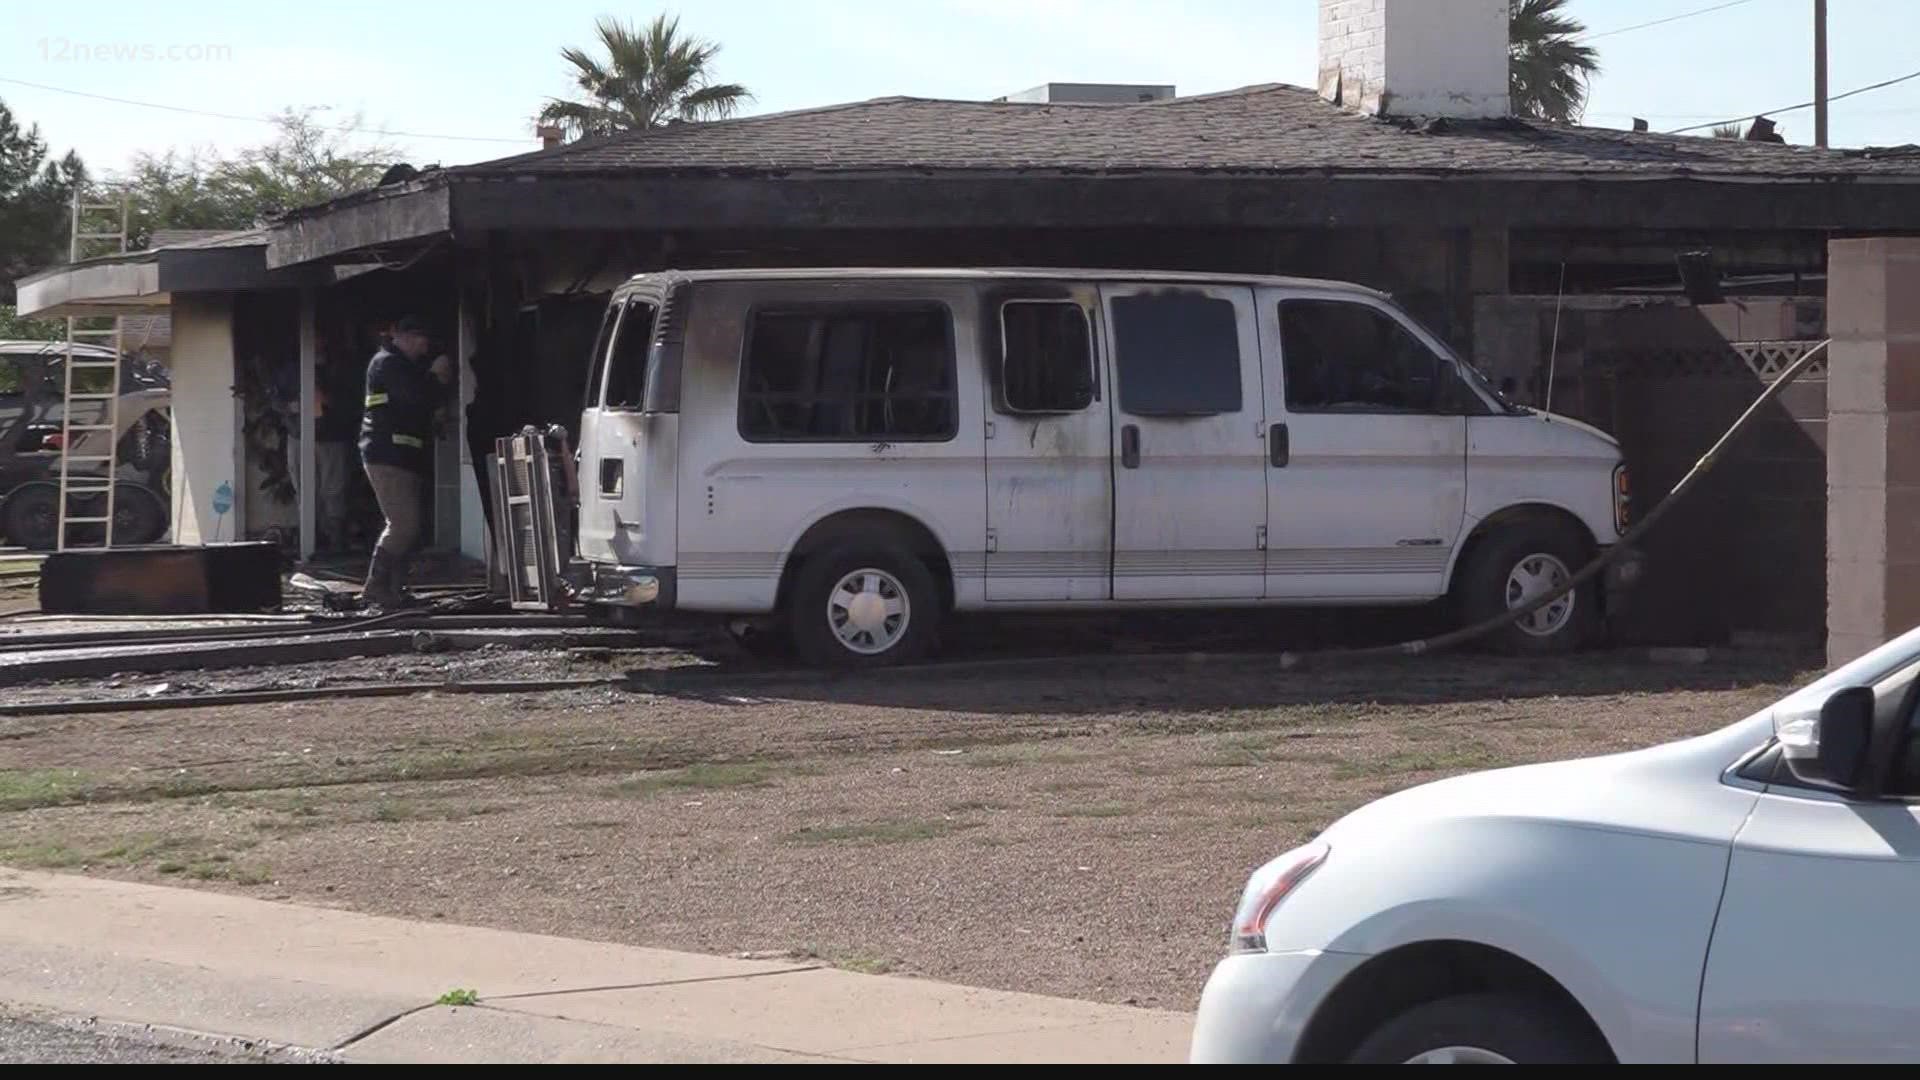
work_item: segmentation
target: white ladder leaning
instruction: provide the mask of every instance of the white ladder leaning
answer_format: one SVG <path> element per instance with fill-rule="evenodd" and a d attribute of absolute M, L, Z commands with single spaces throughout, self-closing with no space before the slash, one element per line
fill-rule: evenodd
<path fill-rule="evenodd" d="M 70 316 L 66 317 L 60 454 L 57 550 L 64 551 L 76 546 L 113 547 L 122 348 L 122 324 L 119 316 Z M 86 184 L 76 185 L 71 212 L 70 262 L 77 263 L 89 257 L 126 252 L 131 202 L 124 193 L 117 203 L 86 202 Z M 69 526 L 99 525 L 100 544 L 77 545 L 71 542 Z M 104 344 L 111 352 L 111 359 L 102 359 L 90 350 L 78 351 L 76 347 Z M 78 423 L 76 405 L 102 403 Z M 77 376 L 75 372 L 105 372 L 105 379 Z M 108 213 L 114 216 L 108 223 L 99 220 Z M 88 437 L 98 432 L 102 439 Z"/>

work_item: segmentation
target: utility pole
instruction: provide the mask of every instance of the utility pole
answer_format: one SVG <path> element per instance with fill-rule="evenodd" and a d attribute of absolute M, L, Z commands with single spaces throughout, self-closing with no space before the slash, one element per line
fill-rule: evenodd
<path fill-rule="evenodd" d="M 1824 148 L 1829 145 L 1828 111 L 1827 0 L 1814 0 L 1814 31 L 1815 53 L 1814 61 L 1815 99 L 1815 142 L 1818 147 Z"/>

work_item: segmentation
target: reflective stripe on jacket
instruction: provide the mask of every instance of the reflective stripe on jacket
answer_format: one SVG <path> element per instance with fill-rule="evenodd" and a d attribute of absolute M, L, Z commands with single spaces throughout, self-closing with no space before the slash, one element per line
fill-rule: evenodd
<path fill-rule="evenodd" d="M 427 363 L 384 348 L 373 357 L 367 369 L 363 413 L 359 444 L 363 461 L 404 467 L 423 474 L 432 472 L 431 442 L 433 413 L 451 389 L 432 374 Z"/>

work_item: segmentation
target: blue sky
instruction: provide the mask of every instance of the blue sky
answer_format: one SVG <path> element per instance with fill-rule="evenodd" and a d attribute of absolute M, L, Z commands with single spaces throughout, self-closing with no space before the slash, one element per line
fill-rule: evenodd
<path fill-rule="evenodd" d="M 203 145 L 230 150 L 265 139 L 267 125 L 92 100 L 4 81 L 17 80 L 185 108 L 256 117 L 286 106 L 320 106 L 341 123 L 359 115 L 367 126 L 469 139 L 391 137 L 387 141 L 416 163 L 476 161 L 533 147 L 530 116 L 548 96 L 568 92 L 561 46 L 590 43 L 594 19 L 605 11 L 639 21 L 669 7 L 622 7 L 592 0 L 548 0 L 535 6 L 341 0 L 320 7 L 227 0 L 189 4 L 91 2 L 10 7 L 0 50 L 0 97 L 61 149 L 74 146 L 99 167 L 120 168 L 138 151 Z M 1264 82 L 1314 83 L 1316 0 L 922 0 L 917 4 L 868 0 L 704 0 L 681 7 L 683 28 L 721 43 L 717 74 L 755 90 L 754 113 L 896 94 L 982 99 L 1050 81 L 1173 83 L 1183 95 Z M 1811 0 L 1745 0 L 1725 10 L 1598 39 L 1604 70 L 1594 87 L 1586 122 L 1621 128 L 1641 114 L 1659 130 L 1808 101 L 1812 95 Z M 1911 0 L 1830 0 L 1831 89 L 1834 93 L 1920 69 L 1920 5 Z M 1837 146 L 1920 142 L 1920 79 L 1833 105 L 1832 140 Z M 1709 6 L 1716 0 L 1574 0 L 1572 11 L 1594 34 Z M 1778 118 L 1790 141 L 1812 141 L 1811 109 Z"/>

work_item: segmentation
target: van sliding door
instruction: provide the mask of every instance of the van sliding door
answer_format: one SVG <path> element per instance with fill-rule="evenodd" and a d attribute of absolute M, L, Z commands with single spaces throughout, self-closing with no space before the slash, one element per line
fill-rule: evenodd
<path fill-rule="evenodd" d="M 1267 500 L 1262 371 L 1251 288 L 1143 283 L 1102 287 L 1115 388 L 1111 405 L 1115 424 L 1113 596 L 1117 600 L 1246 600 L 1263 596 Z"/>
<path fill-rule="evenodd" d="M 1108 600 L 1112 521 L 1111 426 L 1097 349 L 1098 294 L 1093 288 L 1021 284 L 1017 289 L 982 296 L 980 350 L 989 399 L 986 450 L 988 545 L 985 588 L 988 601 Z"/>

